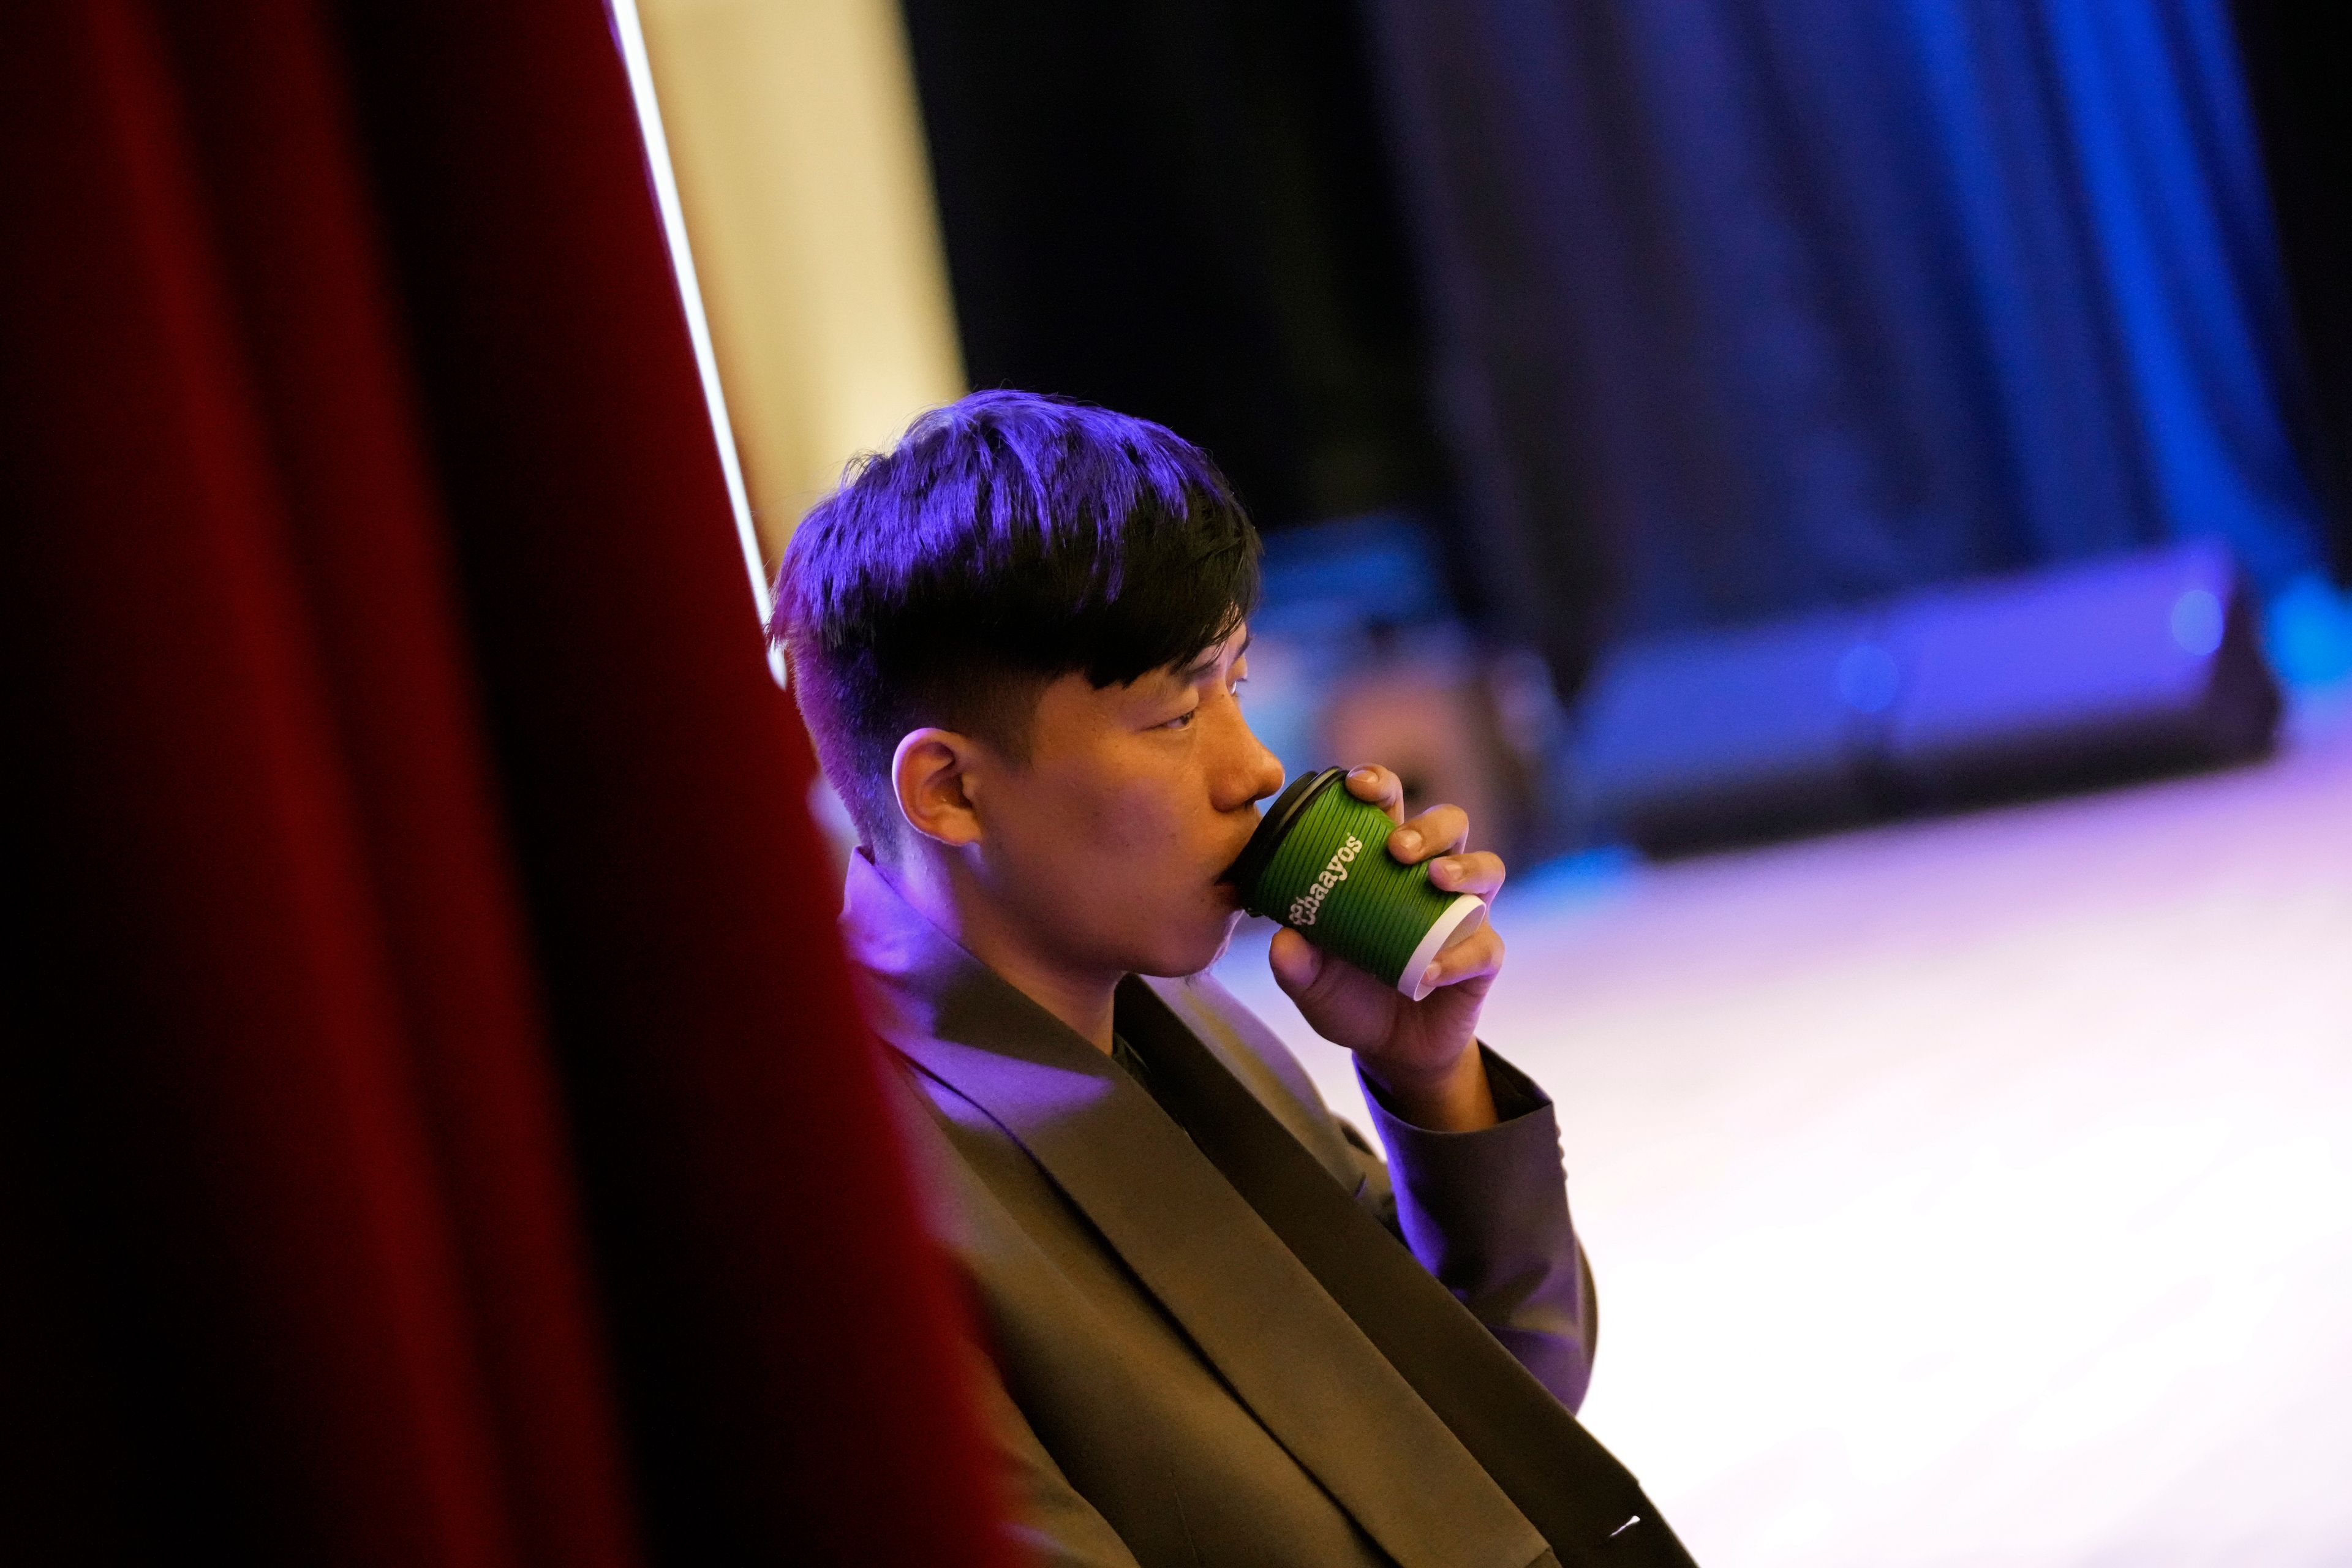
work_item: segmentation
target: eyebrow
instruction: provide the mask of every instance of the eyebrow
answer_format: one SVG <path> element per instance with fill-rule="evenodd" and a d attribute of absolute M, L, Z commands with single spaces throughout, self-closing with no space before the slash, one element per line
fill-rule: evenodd
<path fill-rule="evenodd" d="M 1198 679 L 1216 664 L 1221 645 L 1213 645 L 1192 662 L 1177 671 L 1177 679 L 1187 684 Z M 1236 660 L 1245 655 L 1254 641 L 1254 633 L 1245 633 L 1242 644 L 1234 650 L 1234 657 Z"/>

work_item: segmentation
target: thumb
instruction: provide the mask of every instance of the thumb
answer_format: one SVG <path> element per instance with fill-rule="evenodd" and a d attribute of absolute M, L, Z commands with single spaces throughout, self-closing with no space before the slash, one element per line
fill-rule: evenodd
<path fill-rule="evenodd" d="M 1312 988 L 1325 969 L 1326 956 L 1295 931 L 1286 927 L 1276 931 L 1269 946 L 1269 963 L 1276 982 L 1283 991 L 1296 1000 Z"/>

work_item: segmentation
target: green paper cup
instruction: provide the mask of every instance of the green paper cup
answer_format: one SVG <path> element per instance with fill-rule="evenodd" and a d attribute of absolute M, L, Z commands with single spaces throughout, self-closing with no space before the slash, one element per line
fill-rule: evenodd
<path fill-rule="evenodd" d="M 1386 852 L 1387 838 L 1395 826 L 1381 807 L 1357 799 L 1343 787 L 1344 770 L 1336 767 L 1299 776 L 1278 796 L 1228 875 L 1248 911 L 1275 919 L 1298 931 L 1316 946 L 1373 974 L 1416 1002 L 1426 994 L 1421 977 L 1437 953 L 1475 931 L 1485 919 L 1485 902 L 1475 895 L 1446 893 L 1431 884 L 1426 865 L 1402 866 Z"/>

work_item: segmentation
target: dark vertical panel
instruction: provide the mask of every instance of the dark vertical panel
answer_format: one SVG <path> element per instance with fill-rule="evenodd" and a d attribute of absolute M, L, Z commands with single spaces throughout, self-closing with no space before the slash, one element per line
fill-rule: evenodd
<path fill-rule="evenodd" d="M 906 5 L 968 369 L 974 382 L 1074 395 L 1160 420 L 1212 450 L 1260 520 L 1271 525 L 1437 500 L 1445 489 L 1439 449 L 1425 407 L 1413 293 L 1354 10 L 1342 0 L 1289 5 L 1019 0 L 981 8 L 947 0 L 911 0 Z"/>
<path fill-rule="evenodd" d="M 2339 9 L 2302 0 L 2233 0 L 2233 16 L 2261 134 L 2271 198 L 2306 374 L 2296 433 L 2306 464 L 2326 503 L 2331 563 L 2339 582 L 2352 583 L 2352 98 L 2345 85 L 2346 52 L 2339 38 L 2347 19 Z"/>

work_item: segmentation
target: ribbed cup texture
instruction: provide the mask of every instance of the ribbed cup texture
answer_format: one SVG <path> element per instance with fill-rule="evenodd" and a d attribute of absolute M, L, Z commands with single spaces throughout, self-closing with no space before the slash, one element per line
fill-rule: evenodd
<path fill-rule="evenodd" d="M 1251 909 L 1297 929 L 1314 944 L 1395 986 L 1418 944 L 1456 898 L 1432 886 L 1425 865 L 1402 866 L 1384 847 L 1394 825 L 1382 809 L 1349 795 L 1342 782 L 1336 782 L 1309 802 L 1275 852 L 1248 898 Z"/>

